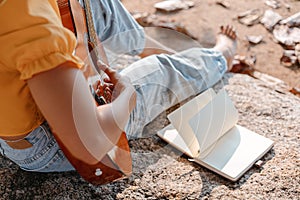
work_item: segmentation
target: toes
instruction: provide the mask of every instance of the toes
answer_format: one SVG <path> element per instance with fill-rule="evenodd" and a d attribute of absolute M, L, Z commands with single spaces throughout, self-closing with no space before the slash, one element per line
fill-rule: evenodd
<path fill-rule="evenodd" d="M 230 35 L 229 35 L 232 39 L 236 39 L 236 32 L 234 28 L 233 27 L 232 25 L 230 28 Z"/>
<path fill-rule="evenodd" d="M 228 25 L 227 28 L 227 36 L 232 37 L 233 33 L 233 27 Z"/>
<path fill-rule="evenodd" d="M 225 29 L 223 25 L 221 26 L 220 27 L 220 32 L 221 34 L 225 34 Z"/>
<path fill-rule="evenodd" d="M 231 28 L 228 24 L 225 29 L 225 33 L 228 37 L 229 36 L 231 31 Z"/>
<path fill-rule="evenodd" d="M 227 24 L 224 28 L 224 26 L 220 26 L 220 31 L 221 29 L 220 33 L 225 35 L 233 39 L 236 39 L 236 32 L 233 27 L 234 26 L 228 25 Z"/>

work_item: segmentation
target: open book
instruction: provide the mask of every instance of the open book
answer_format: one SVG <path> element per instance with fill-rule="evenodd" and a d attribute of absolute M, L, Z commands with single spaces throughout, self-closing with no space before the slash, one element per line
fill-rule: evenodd
<path fill-rule="evenodd" d="M 241 126 L 237 125 L 238 117 L 238 113 L 232 102 L 224 89 L 220 91 L 216 94 L 213 89 L 209 89 L 191 100 L 167 116 L 171 124 L 158 132 L 158 136 L 176 148 L 190 157 L 196 162 L 201 165 L 233 181 L 237 180 L 254 164 L 268 151 L 272 148 L 274 142 L 271 140 L 249 130 Z"/>

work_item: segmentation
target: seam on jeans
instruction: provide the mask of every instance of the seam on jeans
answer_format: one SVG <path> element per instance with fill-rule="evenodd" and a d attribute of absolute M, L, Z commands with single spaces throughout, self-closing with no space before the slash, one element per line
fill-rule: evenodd
<path fill-rule="evenodd" d="M 45 154 L 50 151 L 52 147 L 56 144 L 57 144 L 56 141 L 52 135 L 50 135 L 51 133 L 51 131 L 47 123 L 47 121 L 40 126 L 42 130 L 43 130 L 45 134 L 44 134 L 48 140 L 48 142 L 42 150 L 37 154 L 32 157 L 26 159 L 22 161 L 15 161 L 19 164 L 17 165 L 27 165 L 37 160 L 43 156 Z"/>
<path fill-rule="evenodd" d="M 42 168 L 46 169 L 53 165 L 55 163 L 59 160 L 62 160 L 63 156 L 62 155 L 62 150 L 58 149 L 52 159 L 48 160 L 50 161 L 44 166 L 40 168 Z"/>
<path fill-rule="evenodd" d="M 37 160 L 43 156 L 44 155 L 51 150 L 51 149 L 56 143 L 57 142 L 53 139 L 48 142 L 47 146 L 46 146 L 37 154 L 32 157 L 26 159 L 22 161 L 14 161 L 19 165 L 27 165 Z"/>
<path fill-rule="evenodd" d="M 48 140 L 51 140 L 50 135 L 49 135 L 51 131 L 51 130 L 47 128 L 49 127 L 45 124 L 43 124 L 40 126 L 45 133 L 45 137 L 46 136 Z"/>
<path fill-rule="evenodd" d="M 31 169 L 24 167 L 20 166 L 20 168 L 26 171 L 31 171 L 40 172 L 38 171 L 42 172 L 46 169 L 51 168 L 51 166 L 57 162 L 58 160 L 62 160 L 64 157 L 63 153 L 62 155 L 62 150 L 58 149 L 52 158 L 44 165 L 38 168 Z"/>
<path fill-rule="evenodd" d="M 46 130 L 45 131 L 44 124 L 46 123 L 41 124 L 39 127 L 38 127 L 32 131 L 26 136 L 27 137 L 22 138 L 28 141 L 32 144 L 34 145 L 37 142 L 41 139 L 41 130 L 37 130 L 39 129 L 42 129 L 42 132 L 43 130 L 45 134 L 46 132 L 46 136 L 49 140 L 49 137 Z"/>
<path fill-rule="evenodd" d="M 37 131 L 37 129 L 33 130 L 29 135 L 24 138 L 27 140 L 33 145 L 39 141 L 41 137 L 40 134 L 41 136 L 41 132 L 40 131 L 37 133 L 34 134 L 34 132 L 35 131 Z M 32 138 L 30 138 L 32 133 L 33 134 L 35 135 L 32 136 Z M 37 127 L 39 128 L 42 126 Z"/>

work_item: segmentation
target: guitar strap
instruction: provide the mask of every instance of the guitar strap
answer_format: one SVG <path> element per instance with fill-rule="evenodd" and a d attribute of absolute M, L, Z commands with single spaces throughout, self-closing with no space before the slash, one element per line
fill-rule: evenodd
<path fill-rule="evenodd" d="M 95 31 L 90 6 L 90 0 L 83 0 L 83 8 L 77 0 L 57 0 L 63 25 L 70 30 L 75 33 L 77 40 L 77 45 L 75 51 L 75 55 L 81 58 L 85 64 L 83 71 L 86 77 L 86 78 L 96 73 L 95 70 L 100 73 L 97 67 L 97 60 L 101 59 L 104 63 L 108 65 L 107 58 L 105 54 L 104 49 Z M 58 139 L 57 141 L 63 151 L 68 159 L 77 171 L 84 179 L 93 184 L 98 185 L 104 184 L 127 177 L 132 173 L 132 161 L 127 138 L 125 133 L 123 132 L 120 137 L 118 142 L 114 148 L 109 152 L 106 155 L 100 162 L 94 165 L 89 165 L 73 157 L 71 152 L 64 146 L 63 142 Z"/>

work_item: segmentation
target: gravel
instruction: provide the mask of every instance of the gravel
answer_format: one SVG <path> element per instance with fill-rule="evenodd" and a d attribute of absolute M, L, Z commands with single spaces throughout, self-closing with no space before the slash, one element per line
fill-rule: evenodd
<path fill-rule="evenodd" d="M 158 130 L 167 124 L 166 115 L 169 111 L 163 113 L 143 130 L 153 136 L 149 138 L 130 141 L 132 152 L 134 172 L 130 178 L 102 186 L 94 186 L 84 181 L 76 172 L 60 173 L 31 173 L 22 171 L 14 164 L 4 157 L 0 157 L 0 199 L 300 199 L 300 140 L 300 98 L 289 93 L 286 85 L 279 81 L 261 80 L 239 74 L 226 74 L 223 80 L 215 87 L 217 91 L 223 84 L 239 112 L 239 124 L 275 141 L 274 147 L 262 158 L 263 164 L 260 168 L 254 166 L 236 182 L 232 182 L 200 166 L 189 161 L 187 157 L 171 147 L 154 135 Z"/>

